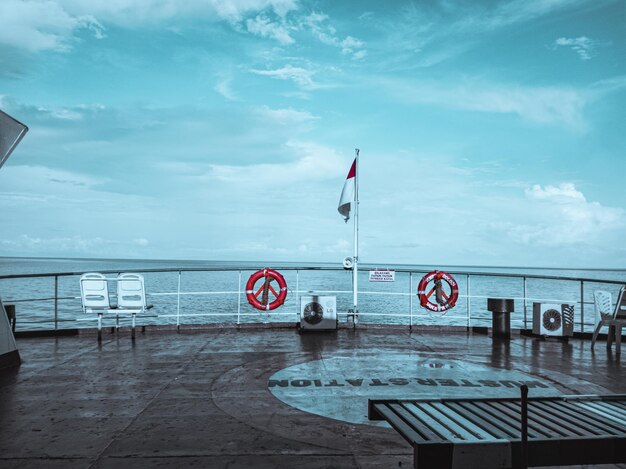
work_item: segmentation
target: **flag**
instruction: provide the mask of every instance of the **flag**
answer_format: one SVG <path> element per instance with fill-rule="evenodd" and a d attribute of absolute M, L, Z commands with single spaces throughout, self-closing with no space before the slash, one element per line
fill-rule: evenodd
<path fill-rule="evenodd" d="M 338 211 L 344 218 L 346 222 L 349 220 L 352 207 L 355 200 L 356 169 L 356 157 L 349 171 L 346 180 L 344 184 L 339 203 Z"/>

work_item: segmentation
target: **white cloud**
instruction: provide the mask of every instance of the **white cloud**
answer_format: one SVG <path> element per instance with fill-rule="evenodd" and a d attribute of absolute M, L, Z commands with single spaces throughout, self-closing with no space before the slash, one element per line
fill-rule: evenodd
<path fill-rule="evenodd" d="M 184 2 L 177 0 L 1 0 L 0 5 L 0 43 L 34 52 L 47 50 L 68 51 L 76 44 L 75 36 L 79 30 L 87 30 L 98 40 L 106 37 L 104 24 L 113 24 L 129 27 L 167 23 L 163 26 L 170 31 L 178 29 L 168 24 L 175 20 L 190 18 L 228 22 L 237 30 L 272 39 L 283 45 L 290 45 L 296 43 L 292 33 L 308 29 L 322 42 L 337 48 L 345 55 L 349 55 L 356 59 L 361 59 L 367 55 L 364 42 L 352 36 L 339 37 L 333 27 L 328 23 L 328 15 L 312 13 L 304 20 L 289 14 L 300 9 L 299 0 L 188 0 Z"/>
<path fill-rule="evenodd" d="M 384 43 L 372 49 L 393 52 L 381 55 L 377 62 L 380 67 L 386 70 L 393 68 L 429 67 L 458 56 L 477 45 L 483 46 L 482 38 L 511 27 L 534 21 L 544 17 L 582 8 L 592 8 L 607 3 L 594 0 L 503 0 L 495 2 L 472 2 L 450 1 L 430 2 L 428 8 L 416 2 L 408 2 L 402 7 L 395 10 L 397 14 L 392 19 L 364 17 L 370 26 L 384 31 Z"/>
<path fill-rule="evenodd" d="M 219 77 L 218 81 L 214 87 L 214 90 L 220 94 L 225 98 L 230 101 L 236 101 L 240 99 L 234 91 L 233 91 L 231 86 L 232 80 L 230 77 Z"/>
<path fill-rule="evenodd" d="M 150 246 L 145 233 L 154 233 L 155 226 L 151 214 L 160 205 L 149 198 L 117 191 L 112 180 L 43 166 L 5 165 L 0 173 L 0 211 L 7 218 L 0 230 L 0 255 L 97 255 L 101 257 L 135 257 L 138 249 Z"/>
<path fill-rule="evenodd" d="M 545 124 L 555 124 L 564 125 L 575 130 L 585 130 L 586 126 L 583 116 L 583 109 L 586 103 L 586 95 L 572 88 L 560 87 L 533 87 L 518 85 L 510 85 L 479 83 L 446 84 L 427 82 L 409 82 L 391 79 L 385 79 L 375 82 L 375 85 L 384 85 L 391 93 L 404 102 L 439 105 L 447 108 L 473 111 L 516 114 L 529 121 Z"/>
<path fill-rule="evenodd" d="M 96 39 L 103 39 L 107 37 L 105 33 L 105 29 L 103 25 L 90 15 L 81 17 L 83 26 L 91 31 L 93 35 Z"/>
<path fill-rule="evenodd" d="M 140 1 L 134 0 L 54 0 L 72 14 L 81 15 L 89 14 L 102 19 L 125 25 L 129 24 L 152 23 L 157 21 L 179 17 L 191 16 L 195 17 L 202 16 L 228 20 L 234 23 L 241 21 L 245 15 L 266 10 L 273 11 L 276 15 L 283 17 L 290 11 L 298 9 L 298 0 L 292 0 L 144 0 Z"/>
<path fill-rule="evenodd" d="M 366 155 L 361 173 L 362 232 L 376 249 L 371 253 L 364 253 L 368 260 L 378 253 L 385 253 L 383 259 L 397 255 L 396 262 L 450 264 L 461 262 L 478 265 L 529 265 L 540 266 L 548 264 L 567 266 L 619 265 L 617 254 L 621 248 L 626 225 L 623 221 L 626 211 L 618 206 L 608 206 L 588 199 L 580 188 L 570 182 L 547 185 L 517 185 L 490 187 L 484 183 L 492 181 L 494 175 L 456 167 L 454 161 L 445 156 L 409 153 L 405 155 Z M 450 246 L 448 250 L 432 252 L 432 246 Z M 419 184 L 415 183 L 415 174 L 419 174 Z"/>
<path fill-rule="evenodd" d="M 347 37 L 338 43 L 340 47 L 343 54 L 352 54 L 358 52 L 364 52 L 362 49 L 364 45 L 363 41 L 356 39 L 351 36 L 347 36 Z"/>
<path fill-rule="evenodd" d="M 210 165 L 210 172 L 206 177 L 229 183 L 240 183 L 250 186 L 273 184 L 285 185 L 290 184 L 296 184 L 302 181 L 325 180 L 335 178 L 345 172 L 344 158 L 333 149 L 322 145 L 306 142 L 299 142 L 293 141 L 286 144 L 294 154 L 299 155 L 295 161 L 284 163 L 271 163 L 255 164 L 244 166 L 222 165 Z"/>
<path fill-rule="evenodd" d="M 48 238 L 37 237 L 33 237 L 26 234 L 22 234 L 16 237 L 10 238 L 0 239 L 0 246 L 7 249 L 15 250 L 18 252 L 28 251 L 31 255 L 55 253 L 59 252 L 77 254 L 91 254 L 111 245 L 119 244 L 119 242 L 111 240 L 104 239 L 100 237 L 86 238 L 80 236 Z"/>
<path fill-rule="evenodd" d="M 514 0 L 503 2 L 494 9 L 485 11 L 484 10 L 479 14 L 471 17 L 471 21 L 466 26 L 475 28 L 480 27 L 489 30 L 504 27 L 510 25 L 529 21 L 535 18 L 547 15 L 556 11 L 573 8 L 581 4 L 591 2 L 592 0 Z"/>
<path fill-rule="evenodd" d="M 262 70 L 252 69 L 251 72 L 259 75 L 268 76 L 275 79 L 286 80 L 290 80 L 292 81 L 301 87 L 307 89 L 314 89 L 319 88 L 322 86 L 313 80 L 314 71 L 309 70 L 299 67 L 295 67 L 291 65 L 287 65 L 281 68 L 272 70 Z"/>
<path fill-rule="evenodd" d="M 295 41 L 291 34 L 292 32 L 309 30 L 314 37 L 324 44 L 338 48 L 343 55 L 350 55 L 356 59 L 361 59 L 367 55 L 365 48 L 365 43 L 361 40 L 349 35 L 342 39 L 337 35 L 337 31 L 329 22 L 329 18 L 327 14 L 313 12 L 306 16 L 290 20 L 287 20 L 284 15 L 280 16 L 279 21 L 273 21 L 264 11 L 253 18 L 248 18 L 245 23 L 248 32 L 264 37 L 272 38 L 284 45 L 289 45 L 294 43 Z"/>
<path fill-rule="evenodd" d="M 149 245 L 149 241 L 145 238 L 138 238 L 133 240 L 134 244 L 141 247 L 145 247 Z"/>
<path fill-rule="evenodd" d="M 573 183 L 566 182 L 555 186 L 547 186 L 543 189 L 539 184 L 525 190 L 525 194 L 530 205 L 526 206 L 527 214 L 524 218 L 535 223 L 508 224 L 505 229 L 519 241 L 525 244 L 541 246 L 593 245 L 604 242 L 608 237 L 624 227 L 623 219 L 626 212 L 621 208 L 604 206 L 597 202 L 589 202 L 582 192 L 577 189 Z"/>
<path fill-rule="evenodd" d="M 336 29 L 328 23 L 329 18 L 327 14 L 313 12 L 301 20 L 300 27 L 308 28 L 317 39 L 324 44 L 339 48 L 344 55 L 351 55 L 356 59 L 362 59 L 367 55 L 367 51 L 364 49 L 365 43 L 358 39 L 351 36 L 347 36 L 343 39 L 338 38 Z"/>
<path fill-rule="evenodd" d="M 3 0 L 0 4 L 0 43 L 32 52 L 47 50 L 65 51 L 70 49 L 72 36 L 75 31 L 84 28 L 91 30 L 94 36 L 99 39 L 104 37 L 104 28 L 92 15 L 74 15 L 65 10 L 58 1 L 12 0 Z"/>
<path fill-rule="evenodd" d="M 126 26 L 141 24 L 153 24 L 161 21 L 184 17 L 202 17 L 228 21 L 233 24 L 237 24 L 244 20 L 246 15 L 267 11 L 283 18 L 291 11 L 299 9 L 298 0 L 189 0 L 182 2 L 178 0 L 4 0 L 0 2 L 0 43 L 32 52 L 37 52 L 47 50 L 66 51 L 71 49 L 73 37 L 80 29 L 88 29 L 97 40 L 106 37 L 103 21 Z M 264 20 L 265 16 L 260 15 L 254 20 L 250 20 L 248 26 L 252 33 L 274 38 L 284 43 L 291 43 L 288 32 L 283 26 Z"/>
<path fill-rule="evenodd" d="M 591 89 L 602 94 L 620 90 L 626 88 L 626 75 L 621 75 L 619 76 L 613 77 L 597 81 L 591 85 Z"/>
<path fill-rule="evenodd" d="M 123 252 L 127 255 L 136 257 L 138 249 L 146 248 L 149 244 L 148 240 L 142 238 L 133 240 L 104 238 L 100 236 L 88 237 L 82 235 L 51 237 L 40 237 L 27 234 L 19 234 L 21 235 L 5 238 L 0 238 L 0 253 L 26 253 L 31 256 L 48 256 L 52 255 L 69 256 L 81 256 L 90 257 L 97 253 L 101 255 L 105 253 L 116 253 Z"/>
<path fill-rule="evenodd" d="M 298 186 L 304 182 L 316 183 L 344 177 L 348 166 L 344 158 L 333 148 L 315 143 L 292 140 L 283 144 L 281 149 L 275 151 L 282 161 L 267 163 L 232 164 L 192 163 L 186 164 L 178 162 L 164 163 L 159 166 L 164 170 L 168 172 L 170 176 L 183 179 L 185 186 L 196 190 L 214 188 L 216 183 L 225 183 L 228 190 L 238 194 L 248 192 L 257 187 L 274 188 L 280 188 L 280 193 L 288 187 Z"/>
<path fill-rule="evenodd" d="M 49 109 L 45 107 L 40 107 L 36 110 L 44 114 L 47 114 L 56 119 L 75 121 L 83 119 L 83 114 L 75 109 L 67 108 L 57 108 Z"/>
<path fill-rule="evenodd" d="M 2 178 L 6 178 L 2 187 L 3 191 L 12 186 L 21 186 L 29 190 L 25 192 L 37 193 L 37 189 L 49 189 L 48 193 L 54 193 L 60 196 L 76 187 L 91 188 L 98 185 L 105 184 L 107 179 L 95 177 L 68 171 L 55 169 L 43 166 L 12 165 L 3 168 Z"/>
<path fill-rule="evenodd" d="M 272 109 L 267 106 L 262 106 L 255 111 L 264 118 L 272 120 L 281 124 L 299 124 L 317 120 L 319 118 L 306 111 L 299 111 L 291 108 L 281 109 Z"/>
<path fill-rule="evenodd" d="M 556 40 L 554 44 L 555 47 L 562 46 L 568 47 L 572 50 L 578 54 L 581 60 L 589 60 L 592 56 L 592 52 L 596 45 L 596 42 L 585 36 L 582 36 L 577 38 L 569 38 L 561 37 Z"/>
<path fill-rule="evenodd" d="M 266 16 L 262 15 L 258 15 L 255 19 L 247 19 L 246 24 L 248 32 L 264 37 L 268 37 L 276 40 L 284 45 L 294 44 L 294 39 L 290 36 L 286 27 L 281 24 L 273 22 Z"/>
<path fill-rule="evenodd" d="M 299 8 L 299 2 L 296 0 L 209 0 L 209 2 L 218 13 L 222 17 L 233 20 L 240 20 L 244 14 L 255 11 L 261 11 L 267 9 L 272 9 L 278 16 L 283 17 L 288 13 Z M 195 0 L 195 3 L 202 5 L 208 3 L 200 0 Z M 175 4 L 180 4 L 179 0 L 169 0 Z"/>
<path fill-rule="evenodd" d="M 535 184 L 532 188 L 525 190 L 526 196 L 531 199 L 542 200 L 549 200 L 562 203 L 570 203 L 587 202 L 582 192 L 578 191 L 573 183 L 565 182 L 556 187 L 550 185 L 543 188 L 539 184 Z"/>
<path fill-rule="evenodd" d="M 80 104 L 69 107 L 55 106 L 39 106 L 25 105 L 14 101 L 13 99 L 6 97 L 3 99 L 0 95 L 0 107 L 7 109 L 28 117 L 30 121 L 53 123 L 60 121 L 65 121 L 70 122 L 83 120 L 87 118 L 96 116 L 100 113 L 107 110 L 106 106 L 97 103 L 91 104 Z M 42 129 L 30 129 L 34 132 Z"/>

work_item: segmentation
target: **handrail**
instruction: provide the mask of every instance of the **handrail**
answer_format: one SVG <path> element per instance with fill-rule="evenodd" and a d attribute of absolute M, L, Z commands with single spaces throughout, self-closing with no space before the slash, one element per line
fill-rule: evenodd
<path fill-rule="evenodd" d="M 177 289 L 158 292 L 149 292 L 147 296 L 160 297 L 176 296 L 175 314 L 163 314 L 158 317 L 176 317 L 176 326 L 180 328 L 182 316 L 236 316 L 238 326 L 242 316 L 257 316 L 241 310 L 242 294 L 245 302 L 245 293 L 242 289 L 242 272 L 253 272 L 259 268 L 251 265 L 239 266 L 224 265 L 203 267 L 172 267 L 125 269 L 95 269 L 104 274 L 119 274 L 120 272 L 178 274 Z M 577 304 L 580 308 L 577 323 L 581 332 L 585 332 L 585 326 L 591 325 L 588 321 L 590 315 L 585 316 L 585 306 L 594 302 L 585 300 L 585 284 L 622 285 L 626 284 L 626 278 L 622 280 L 522 273 L 489 272 L 470 270 L 446 270 L 452 275 L 465 277 L 467 292 L 458 296 L 466 300 L 466 316 L 440 315 L 452 319 L 467 319 L 467 327 L 478 324 L 487 318 L 480 315 L 485 311 L 483 307 L 478 308 L 479 314 L 471 314 L 476 311 L 476 300 L 488 298 L 485 294 L 471 295 L 470 278 L 502 278 L 523 280 L 523 293 L 519 297 L 519 290 L 509 293 L 507 297 L 523 301 L 523 308 L 517 311 L 523 313 L 523 319 L 516 317 L 515 321 L 522 322 L 524 329 L 528 329 L 528 302 Z M 361 316 L 403 317 L 408 319 L 409 328 L 416 324 L 414 306 L 415 287 L 413 276 L 427 272 L 432 269 L 426 266 L 402 267 L 389 267 L 397 273 L 408 274 L 409 290 L 402 288 L 397 291 L 379 291 L 359 290 L 362 295 L 376 295 L 403 298 L 409 297 L 408 310 L 402 313 L 395 311 L 376 313 L 360 311 Z M 181 274 L 187 272 L 200 272 L 204 273 L 221 272 L 239 272 L 237 290 L 219 291 L 181 291 Z M 39 279 L 54 278 L 54 296 L 47 296 L 44 292 L 40 298 L 18 298 L 8 300 L 17 303 L 44 301 L 54 301 L 54 327 L 69 320 L 59 317 L 59 300 L 80 300 L 80 296 L 59 296 L 59 279 L 63 277 L 77 277 L 94 269 L 87 271 L 0 275 L 0 280 Z M 236 313 L 219 313 L 211 312 L 196 314 L 191 311 L 181 312 L 181 297 L 200 295 L 232 295 L 237 297 Z M 317 272 L 340 272 L 346 270 L 342 267 L 330 265 L 325 266 L 315 265 L 302 266 L 288 265 L 282 266 L 271 263 L 266 263 L 278 270 L 295 272 L 295 290 L 289 289 L 295 294 L 296 314 L 298 314 L 299 296 L 313 293 L 318 294 L 351 294 L 353 290 L 307 289 L 300 290 L 299 278 L 300 272 L 312 271 Z M 578 299 L 573 300 L 570 293 L 566 293 L 559 299 L 540 297 L 545 294 L 528 296 L 527 283 L 529 279 L 554 281 L 575 282 L 580 284 Z M 289 312 L 274 312 L 273 317 L 289 317 L 295 313 L 290 308 Z M 380 268 L 380 265 L 366 264 L 361 267 L 364 275 L 369 270 Z M 622 272 L 626 275 L 626 270 L 606 269 L 615 272 Z M 33 320 L 25 323 L 53 322 Z"/>
<path fill-rule="evenodd" d="M 465 275 L 529 279 L 558 280 L 623 285 L 626 280 L 616 280 L 565 276 L 541 275 L 522 273 L 489 272 L 479 271 L 462 271 L 446 270 L 450 275 Z M 218 266 L 214 267 L 187 267 L 165 268 L 135 269 L 95 269 L 101 274 L 116 274 L 121 272 L 136 273 L 161 273 L 184 272 L 240 272 L 255 271 L 262 267 L 247 266 L 243 267 L 225 266 Z M 91 270 L 68 272 L 0 275 L 0 280 L 8 279 L 75 276 L 94 271 L 92 268 Z M 275 270 L 298 271 L 341 271 L 346 269 L 339 266 L 284 266 L 268 263 Z M 399 268 L 389 269 L 402 273 L 418 273 L 431 271 L 430 266 L 423 269 L 409 268 Z M 360 264 L 360 272 L 381 268 L 379 264 Z M 622 272 L 626 275 L 626 270 L 612 269 L 606 271 Z"/>

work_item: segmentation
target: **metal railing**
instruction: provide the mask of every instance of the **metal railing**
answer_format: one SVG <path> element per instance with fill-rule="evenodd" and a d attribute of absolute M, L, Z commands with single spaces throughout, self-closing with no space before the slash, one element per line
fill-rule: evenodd
<path fill-rule="evenodd" d="M 589 298 L 594 289 L 617 289 L 624 284 L 624 280 L 471 271 L 448 271 L 452 275 L 466 280 L 459 283 L 460 296 L 456 308 L 442 314 L 427 314 L 415 301 L 417 285 L 425 270 L 395 268 L 398 277 L 406 276 L 406 287 L 399 287 L 403 280 L 394 282 L 393 286 L 378 284 L 378 289 L 359 289 L 360 304 L 359 319 L 364 322 L 387 324 L 406 324 L 409 328 L 428 324 L 476 326 L 489 324 L 492 316 L 486 309 L 486 298 L 491 297 L 511 298 L 522 305 L 523 319 L 514 319 L 520 328 L 527 329 L 532 322 L 528 306 L 535 302 L 573 304 L 576 308 L 576 330 L 584 333 L 594 324 L 593 315 L 586 312 L 586 307 L 594 303 Z M 245 300 L 245 291 L 242 287 L 243 274 L 257 269 L 234 267 L 126 269 L 122 272 L 141 273 L 145 275 L 170 274 L 177 276 L 175 291 L 156 291 L 146 282 L 147 295 L 155 305 L 159 324 L 183 325 L 184 320 L 200 321 L 211 317 L 212 321 L 240 324 L 248 322 L 266 322 L 271 319 L 265 313 L 250 309 Z M 35 274 L 0 275 L 0 295 L 5 303 L 28 305 L 53 303 L 44 309 L 40 305 L 33 311 L 24 311 L 24 307 L 18 308 L 18 324 L 21 330 L 41 329 L 43 324 L 50 324 L 55 331 L 72 322 L 76 327 L 94 319 L 83 314 L 81 309 L 78 278 L 84 271 Z M 341 277 L 342 267 L 273 266 L 275 270 L 289 272 L 295 276 L 295 288 L 289 288 L 290 301 L 283 307 L 270 313 L 273 322 L 299 321 L 300 307 L 299 298 L 303 295 L 337 295 L 339 304 L 350 306 L 352 295 L 352 288 L 336 289 L 321 287 L 303 288 L 301 275 L 314 273 L 323 276 L 334 275 Z M 202 289 L 184 290 L 183 274 L 211 274 L 236 273 L 237 289 Z M 227 310 L 206 311 L 211 297 L 236 297 L 236 306 L 231 303 Z M 50 295 L 31 297 L 32 282 L 53 281 Z M 184 306 L 181 301 L 195 297 L 208 299 L 202 305 Z M 60 282 L 71 278 L 76 290 L 67 287 L 60 291 Z M 176 301 L 159 312 L 159 302 L 172 298 Z M 516 286 L 493 288 L 498 282 L 519 282 Z M 392 312 L 383 309 L 390 306 L 390 302 L 379 298 L 390 298 L 397 301 Z M 99 270 L 104 274 L 119 274 L 121 270 Z M 69 304 L 63 316 L 59 313 L 63 304 Z M 529 294 L 530 282 L 534 283 L 535 294 Z M 340 319 L 346 319 L 347 307 L 340 314 Z M 366 276 L 369 266 L 363 266 L 361 274 Z M 512 292 L 506 288 L 517 290 Z"/>

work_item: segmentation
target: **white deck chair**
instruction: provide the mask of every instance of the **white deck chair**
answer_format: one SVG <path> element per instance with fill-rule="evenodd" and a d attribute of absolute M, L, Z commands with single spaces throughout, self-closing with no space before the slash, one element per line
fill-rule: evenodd
<path fill-rule="evenodd" d="M 105 276 L 99 273 L 85 273 L 80 277 L 81 297 L 83 311 L 90 314 L 94 313 L 98 313 L 98 341 L 102 340 L 101 330 L 102 328 L 102 317 L 103 313 L 108 312 L 114 309 L 110 302 L 107 280 Z"/>
<path fill-rule="evenodd" d="M 593 350 L 596 340 L 601 328 L 605 325 L 609 326 L 609 330 L 607 340 L 607 348 L 610 348 L 614 337 L 616 341 L 616 352 L 621 353 L 621 334 L 622 326 L 626 325 L 626 319 L 622 310 L 622 304 L 624 300 L 626 285 L 620 290 L 615 308 L 613 308 L 611 293 L 599 290 L 594 291 L 595 317 L 595 327 L 592 339 L 591 349 Z"/>
<path fill-rule="evenodd" d="M 593 351 L 600 329 L 607 324 L 607 321 L 613 318 L 613 313 L 612 296 L 610 292 L 600 290 L 596 290 L 594 293 L 595 317 L 595 326 L 592 339 L 591 348 Z"/>
<path fill-rule="evenodd" d="M 120 273 L 117 279 L 118 298 L 117 302 L 118 312 L 129 312 L 132 316 L 132 339 L 135 339 L 135 322 L 136 314 L 143 313 L 147 310 L 152 308 L 152 305 L 148 305 L 146 299 L 144 279 L 142 275 L 131 273 Z"/>

